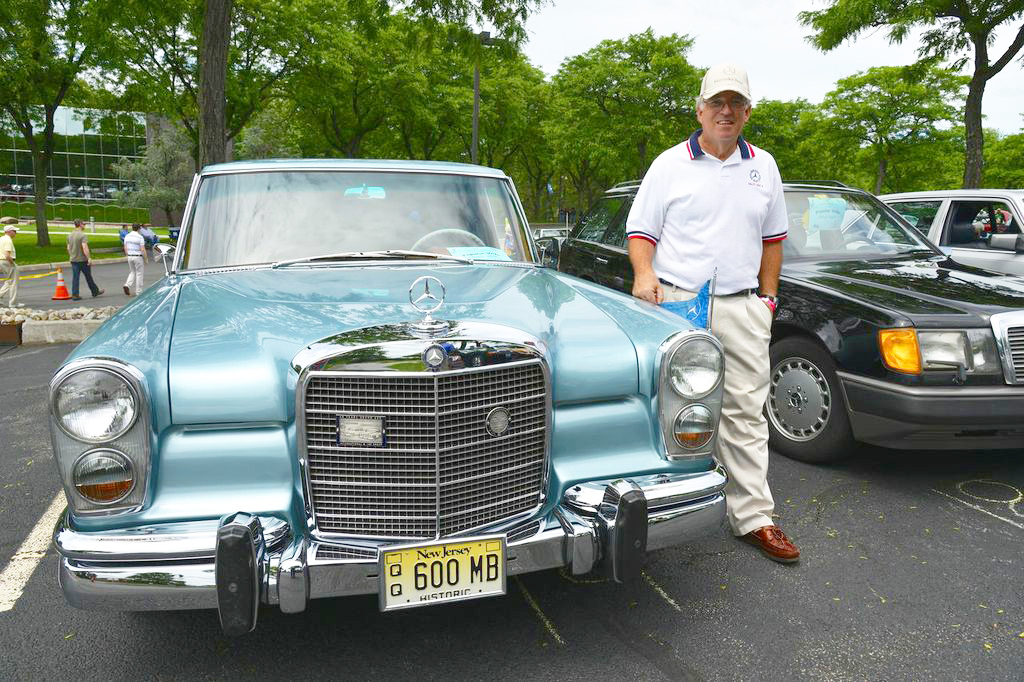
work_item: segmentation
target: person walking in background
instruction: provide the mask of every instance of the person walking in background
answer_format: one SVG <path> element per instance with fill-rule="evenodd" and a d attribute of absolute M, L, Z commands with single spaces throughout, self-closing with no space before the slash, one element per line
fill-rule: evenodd
<path fill-rule="evenodd" d="M 13 240 L 19 229 L 14 225 L 4 225 L 4 235 L 0 237 L 0 273 L 8 279 L 0 288 L 0 298 L 5 292 L 9 294 L 8 307 L 24 307 L 17 303 L 18 283 L 19 274 L 16 259 L 16 251 Z"/>
<path fill-rule="evenodd" d="M 719 64 L 706 71 L 697 100 L 697 118 L 702 127 L 684 142 L 663 152 L 652 164 L 642 182 L 628 217 L 629 256 L 635 273 L 633 296 L 654 303 L 691 300 L 717 271 L 711 332 L 722 342 L 725 356 L 724 395 L 716 454 L 730 475 L 726 490 L 728 519 L 734 534 L 777 562 L 797 562 L 800 552 L 773 521 L 774 502 L 768 483 L 768 427 L 762 411 L 769 385 L 769 345 L 782 259 L 782 241 L 787 237 L 788 221 L 780 174 L 773 156 L 745 141 L 740 134 L 752 111 L 747 71 L 734 64 Z"/>
<path fill-rule="evenodd" d="M 136 223 L 132 225 L 132 231 L 125 236 L 123 247 L 129 266 L 129 275 L 123 287 L 124 294 L 131 296 L 131 289 L 134 282 L 135 296 L 140 295 L 143 287 L 144 265 L 146 261 L 146 244 L 145 239 L 140 232 L 140 224 Z"/>
<path fill-rule="evenodd" d="M 154 261 L 153 250 L 155 245 L 159 240 L 159 236 L 147 225 L 141 225 L 139 232 L 143 237 L 145 241 L 145 247 L 148 261 Z"/>
<path fill-rule="evenodd" d="M 99 288 L 94 281 L 91 271 L 91 254 L 88 243 L 88 239 L 84 231 L 84 224 L 82 220 L 75 220 L 73 229 L 67 238 L 66 247 L 72 268 L 72 300 L 80 300 L 79 289 L 79 276 L 83 274 L 93 297 L 101 296 L 105 290 Z"/>

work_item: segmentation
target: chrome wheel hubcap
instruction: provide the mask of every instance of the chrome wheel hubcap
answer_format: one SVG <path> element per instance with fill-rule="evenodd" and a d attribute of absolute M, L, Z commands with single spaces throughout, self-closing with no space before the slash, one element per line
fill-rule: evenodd
<path fill-rule="evenodd" d="M 823 374 L 816 365 L 804 358 L 790 357 L 778 363 L 772 371 L 767 404 L 769 420 L 777 430 L 788 438 L 795 441 L 809 441 L 818 436 L 827 425 L 832 406 L 831 392 Z"/>

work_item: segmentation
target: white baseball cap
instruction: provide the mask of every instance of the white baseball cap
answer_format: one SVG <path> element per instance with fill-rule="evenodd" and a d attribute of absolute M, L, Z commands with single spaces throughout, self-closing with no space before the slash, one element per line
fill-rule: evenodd
<path fill-rule="evenodd" d="M 9 224 L 4 226 L 4 228 L 3 228 L 5 232 L 10 231 L 18 232 L 19 228 L 13 224 Z"/>
<path fill-rule="evenodd" d="M 749 101 L 751 97 L 747 73 L 745 69 L 735 64 L 729 63 L 720 63 L 708 69 L 703 78 L 701 86 L 700 97 L 705 100 L 725 91 L 734 91 L 741 95 Z"/>

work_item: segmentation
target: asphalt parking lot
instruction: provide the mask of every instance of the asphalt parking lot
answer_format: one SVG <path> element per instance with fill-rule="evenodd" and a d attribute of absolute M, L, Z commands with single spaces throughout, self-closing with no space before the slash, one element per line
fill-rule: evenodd
<path fill-rule="evenodd" d="M 56 582 L 56 559 L 52 546 L 36 553 L 22 549 L 61 489 L 50 457 L 45 412 L 46 385 L 53 370 L 73 346 L 0 347 L 3 398 L 0 410 L 0 650 L 0 679 L 249 679 L 273 677 L 360 679 L 884 680 L 1020 680 L 1024 654 L 1024 603 L 1019 582 L 1024 553 L 1024 449 L 1002 453 L 898 451 L 866 448 L 842 465 L 816 468 L 773 455 L 771 475 L 780 523 L 802 548 L 802 562 L 788 567 L 767 561 L 752 548 L 725 536 L 650 554 L 642 579 L 623 585 L 552 571 L 510 579 L 507 596 L 456 605 L 380 614 L 374 596 L 321 601 L 295 616 L 264 607 L 255 634 L 233 639 L 222 636 L 215 612 L 107 613 L 78 611 L 66 605 Z"/>

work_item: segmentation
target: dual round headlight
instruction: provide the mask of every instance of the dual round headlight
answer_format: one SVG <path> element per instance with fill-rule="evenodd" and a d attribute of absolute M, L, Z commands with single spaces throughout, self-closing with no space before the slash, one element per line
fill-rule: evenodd
<path fill-rule="evenodd" d="M 53 413 L 61 430 L 77 440 L 93 443 L 109 441 L 120 437 L 131 428 L 138 416 L 138 398 L 132 386 L 116 372 L 100 368 L 91 368 L 71 373 L 62 380 L 53 395 Z"/>
<path fill-rule="evenodd" d="M 719 383 L 723 370 L 723 357 L 719 348 L 708 338 L 697 338 L 678 345 L 667 360 L 668 382 L 676 393 L 686 399 L 698 399 L 710 393 Z"/>

